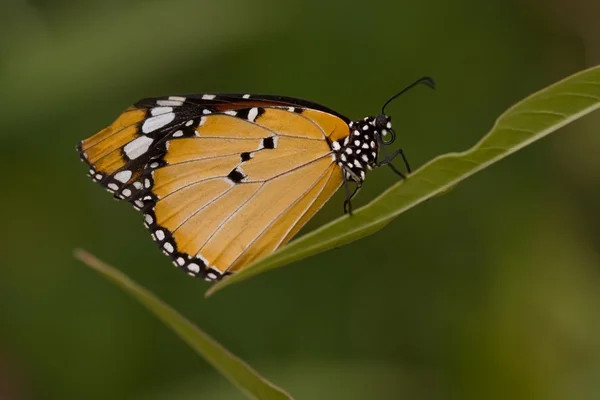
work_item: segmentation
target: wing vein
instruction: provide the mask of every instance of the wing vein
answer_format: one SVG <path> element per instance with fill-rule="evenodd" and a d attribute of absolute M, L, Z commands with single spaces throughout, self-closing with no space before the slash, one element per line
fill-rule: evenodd
<path fill-rule="evenodd" d="M 262 183 L 258 189 L 247 199 L 234 210 L 228 217 L 224 219 L 210 235 L 195 254 L 195 256 L 201 253 L 202 249 L 207 245 L 214 236 L 215 234 L 219 232 L 226 222 L 236 215 L 240 210 L 260 192 L 263 187 L 264 187 L 265 183 Z"/>
<path fill-rule="evenodd" d="M 266 179 L 262 180 L 256 180 L 252 181 L 250 180 L 246 182 L 241 182 L 238 184 L 248 184 L 252 183 L 263 182 L 265 183 L 299 169 L 307 166 L 311 164 L 319 161 L 324 158 L 329 157 L 331 156 L 331 152 L 329 152 L 324 155 L 290 169 Z"/>
<path fill-rule="evenodd" d="M 327 153 L 327 154 L 305 163 L 297 166 L 280 174 L 275 175 L 267 179 L 261 180 L 250 180 L 246 182 L 242 182 L 236 183 L 240 185 L 258 183 L 266 183 L 276 178 L 284 175 L 319 161 L 321 159 L 331 155 L 331 153 Z M 159 200 L 163 200 L 176 193 L 179 191 L 199 183 L 215 179 L 222 179 L 227 177 L 225 176 L 215 176 L 217 177 L 212 177 L 198 180 L 194 181 L 175 190 L 160 198 Z M 234 169 L 242 166 L 243 162 L 240 162 Z M 177 165 L 175 164 L 169 164 L 172 165 Z"/>
<path fill-rule="evenodd" d="M 334 175 L 334 171 L 332 171 L 324 186 L 314 198 L 306 210 L 308 211 L 314 205 L 316 201 L 323 193 L 327 187 Z M 297 225 L 302 218 L 306 213 L 306 212 L 302 214 L 288 230 L 285 235 L 284 234 L 275 248 L 276 250 L 280 246 L 282 241 L 286 238 L 290 231 L 292 231 Z"/>
<path fill-rule="evenodd" d="M 176 231 L 184 225 L 193 217 L 204 209 L 210 205 L 214 203 L 231 191 L 231 189 L 235 186 L 232 186 L 221 194 L 205 204 L 197 210 L 195 211 L 190 215 L 173 230 L 171 232 L 172 235 L 174 235 Z"/>
<path fill-rule="evenodd" d="M 315 180 L 313 184 L 304 191 L 301 195 L 296 198 L 296 200 L 275 216 L 273 218 L 255 237 L 252 241 L 250 241 L 244 249 L 231 263 L 225 270 L 224 272 L 229 270 L 231 266 L 235 265 L 238 259 L 243 256 L 256 241 L 261 238 L 264 233 L 276 223 L 279 218 L 297 204 L 309 192 L 317 185 L 321 178 L 327 174 L 331 164 L 325 168 L 323 173 Z M 325 185 L 313 199 L 307 209 L 311 207 L 324 190 L 327 184 L 333 175 L 333 170 Z M 304 216 L 305 212 L 304 211 L 282 237 L 281 240 L 295 227 L 297 222 Z"/>
<path fill-rule="evenodd" d="M 219 176 L 215 177 L 209 177 L 202 179 L 194 181 L 171 192 L 170 192 L 164 196 L 159 198 L 158 200 L 161 201 L 178 192 L 184 189 L 197 184 L 208 181 L 213 180 L 223 179 L 225 177 Z"/>

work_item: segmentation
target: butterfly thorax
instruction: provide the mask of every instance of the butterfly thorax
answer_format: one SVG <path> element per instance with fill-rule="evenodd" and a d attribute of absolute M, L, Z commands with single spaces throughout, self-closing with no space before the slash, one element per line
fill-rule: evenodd
<path fill-rule="evenodd" d="M 332 143 L 332 148 L 336 156 L 336 160 L 338 164 L 344 171 L 347 179 L 360 183 L 365 180 L 366 171 L 372 169 L 377 166 L 377 159 L 381 135 L 385 134 L 377 124 L 377 117 L 365 117 L 365 119 L 349 122 L 350 134 L 346 137 L 338 140 Z"/>

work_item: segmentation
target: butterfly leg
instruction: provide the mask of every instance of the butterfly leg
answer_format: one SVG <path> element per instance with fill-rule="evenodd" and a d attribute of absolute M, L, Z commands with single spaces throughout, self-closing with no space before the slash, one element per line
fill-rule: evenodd
<path fill-rule="evenodd" d="M 386 165 L 390 167 L 393 171 L 403 179 L 406 179 L 406 176 L 397 169 L 392 163 L 395 158 L 400 155 L 402 158 L 408 172 L 408 174 L 412 172 L 409 164 L 402 149 L 395 151 L 391 156 L 387 156 L 382 160 L 377 163 L 377 166 L 382 166 Z"/>
<path fill-rule="evenodd" d="M 344 173 L 343 177 L 346 194 L 346 198 L 344 202 L 344 214 L 349 213 L 347 214 L 352 215 L 352 206 L 351 201 L 358 192 L 362 186 L 362 184 L 360 184 L 356 183 L 355 189 L 351 193 L 350 189 L 349 182 L 347 178 Z"/>
<path fill-rule="evenodd" d="M 408 173 L 410 174 L 412 171 L 405 155 L 403 151 L 403 149 L 399 149 L 398 152 L 400 156 L 401 156 L 404 163 L 406 167 Z"/>

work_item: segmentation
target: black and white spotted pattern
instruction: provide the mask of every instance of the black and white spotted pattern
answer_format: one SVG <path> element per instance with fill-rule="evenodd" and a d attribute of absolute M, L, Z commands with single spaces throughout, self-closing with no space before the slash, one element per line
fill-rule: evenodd
<path fill-rule="evenodd" d="M 209 266 L 207 261 L 200 254 L 193 257 L 188 254 L 184 253 L 178 251 L 177 246 L 170 232 L 157 224 L 152 206 L 145 210 L 144 217 L 144 226 L 150 230 L 152 239 L 155 241 L 164 254 L 171 258 L 174 265 L 185 272 L 190 276 L 203 278 L 208 281 L 212 281 L 219 280 L 228 275 L 228 273 L 223 274 L 218 270 Z M 150 204 L 154 204 L 155 198 L 152 194 L 149 199 L 145 200 Z"/>
<path fill-rule="evenodd" d="M 377 117 L 366 117 L 362 120 L 349 122 L 350 135 L 345 138 L 332 142 L 331 146 L 336 158 L 337 163 L 344 171 L 347 179 L 360 184 L 365 180 L 367 170 L 371 170 L 377 166 L 377 162 L 380 143 L 378 137 L 384 137 L 392 126 L 389 116 L 381 116 Z M 381 122 L 378 118 L 385 118 L 385 128 L 380 128 Z"/>

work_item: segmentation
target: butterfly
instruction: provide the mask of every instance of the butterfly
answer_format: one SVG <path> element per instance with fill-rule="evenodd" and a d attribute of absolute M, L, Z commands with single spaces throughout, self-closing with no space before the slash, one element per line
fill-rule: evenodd
<path fill-rule="evenodd" d="M 123 111 L 113 123 L 76 145 L 81 158 L 89 167 L 89 176 L 118 199 L 128 202 L 143 213 L 144 225 L 150 230 L 152 238 L 176 266 L 193 276 L 215 281 L 242 269 L 286 244 L 331 197 L 343 185 L 346 191 L 343 212 L 352 214 L 352 200 L 363 184 L 368 170 L 387 165 L 402 178 L 406 177 L 391 162 L 401 155 L 409 174 L 410 168 L 402 149 L 387 155 L 386 148 L 396 140 L 390 117 L 385 114 L 385 107 L 401 94 L 420 83 L 436 88 L 433 79 L 424 76 L 385 102 L 380 114 L 353 121 L 333 110 L 313 102 L 289 97 L 253 94 L 202 94 L 145 98 Z"/>

